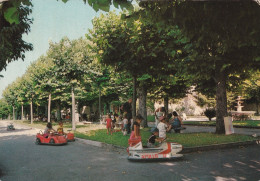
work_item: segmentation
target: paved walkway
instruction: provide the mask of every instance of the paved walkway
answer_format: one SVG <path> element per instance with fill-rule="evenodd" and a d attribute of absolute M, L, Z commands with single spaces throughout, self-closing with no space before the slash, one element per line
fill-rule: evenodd
<path fill-rule="evenodd" d="M 184 127 L 188 128 L 186 129 L 181 131 L 181 133 L 188 133 L 205 132 L 210 132 L 214 133 L 216 129 L 216 128 L 212 126 L 197 126 L 185 125 Z M 250 135 L 257 134 L 255 135 L 260 136 L 260 129 L 243 128 L 234 128 L 235 133 L 239 134 Z M 154 127 L 154 123 L 153 122 L 149 122 L 148 126 L 150 127 Z"/>

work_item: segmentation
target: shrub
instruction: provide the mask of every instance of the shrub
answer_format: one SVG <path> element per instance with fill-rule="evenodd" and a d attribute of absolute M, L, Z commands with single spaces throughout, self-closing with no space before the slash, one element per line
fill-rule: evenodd
<path fill-rule="evenodd" d="M 209 118 L 209 120 L 210 122 L 212 118 L 216 116 L 216 110 L 213 108 L 209 108 L 204 111 L 205 116 Z"/>

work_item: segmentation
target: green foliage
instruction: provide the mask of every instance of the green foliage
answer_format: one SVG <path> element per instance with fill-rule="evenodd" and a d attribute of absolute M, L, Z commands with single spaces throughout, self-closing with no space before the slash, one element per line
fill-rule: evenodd
<path fill-rule="evenodd" d="M 6 119 L 7 118 L 10 113 L 11 115 L 11 110 L 12 110 L 10 106 L 8 104 L 4 99 L 0 99 L 0 118 L 2 119 Z"/>
<path fill-rule="evenodd" d="M 216 110 L 213 108 L 209 108 L 204 111 L 204 115 L 209 118 L 209 120 L 210 122 L 213 117 L 216 117 Z"/>
<path fill-rule="evenodd" d="M 28 17 L 31 12 L 31 5 L 29 0 L 22 0 L 18 1 L 13 1 L 1 2 L 0 5 L 0 55 L 1 53 L 0 60 L 0 72 L 4 69 L 9 62 L 20 59 L 24 60 L 25 56 L 24 53 L 27 51 L 32 50 L 32 44 L 26 42 L 22 39 L 22 35 L 29 33 L 30 29 L 30 24 L 32 24 L 32 20 Z"/>

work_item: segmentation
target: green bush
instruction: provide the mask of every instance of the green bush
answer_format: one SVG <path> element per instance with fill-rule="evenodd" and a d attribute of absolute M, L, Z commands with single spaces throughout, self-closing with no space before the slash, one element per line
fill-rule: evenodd
<path fill-rule="evenodd" d="M 213 108 L 209 108 L 204 111 L 205 116 L 209 118 L 209 120 L 210 122 L 212 118 L 216 116 L 216 110 Z"/>

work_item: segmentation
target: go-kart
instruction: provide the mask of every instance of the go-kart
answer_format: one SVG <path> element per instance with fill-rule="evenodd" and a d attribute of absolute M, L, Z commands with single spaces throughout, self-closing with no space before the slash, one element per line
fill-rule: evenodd
<path fill-rule="evenodd" d="M 67 130 L 69 131 L 69 133 L 67 133 L 66 138 L 68 142 L 72 142 L 75 141 L 74 134 L 72 133 L 70 133 L 71 130 Z"/>
<path fill-rule="evenodd" d="M 159 160 L 157 161 L 166 160 L 172 160 L 183 157 L 183 155 L 181 154 L 176 154 L 179 153 L 182 149 L 182 145 L 181 145 L 177 143 L 163 141 L 160 146 L 152 148 L 143 147 L 142 145 L 141 138 L 138 138 L 134 139 L 130 139 L 128 140 L 129 144 L 129 146 L 127 149 L 129 156 L 128 155 L 128 160 L 133 161 L 144 161 Z"/>
<path fill-rule="evenodd" d="M 40 131 L 40 133 L 37 133 L 36 137 L 36 141 L 35 143 L 39 145 L 63 145 L 67 144 L 67 140 L 64 136 L 60 135 L 59 134 L 54 132 L 54 133 L 49 134 L 49 136 L 47 136 Z"/>
<path fill-rule="evenodd" d="M 10 125 L 7 125 L 7 131 L 15 130 L 15 129 L 12 122 L 11 124 L 10 122 Z"/>

